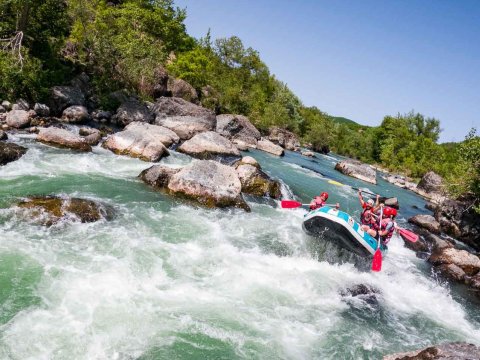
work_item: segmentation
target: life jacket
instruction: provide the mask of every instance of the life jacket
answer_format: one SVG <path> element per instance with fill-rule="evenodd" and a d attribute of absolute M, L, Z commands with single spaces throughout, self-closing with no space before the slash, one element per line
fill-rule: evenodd
<path fill-rule="evenodd" d="M 383 219 L 381 223 L 380 230 L 383 231 L 387 230 L 387 234 L 383 236 L 380 237 L 383 244 L 387 244 L 390 240 L 395 230 L 395 223 L 392 219 L 386 218 L 387 219 Z"/>
<path fill-rule="evenodd" d="M 313 200 L 314 204 L 310 205 L 310 209 L 313 210 L 317 209 L 324 206 L 325 205 L 325 201 L 322 200 L 320 196 L 316 196 Z"/>
<path fill-rule="evenodd" d="M 362 225 L 366 225 L 370 227 L 372 227 L 375 222 L 375 220 L 372 214 L 372 209 L 370 208 L 365 207 L 361 214 L 360 219 Z"/>

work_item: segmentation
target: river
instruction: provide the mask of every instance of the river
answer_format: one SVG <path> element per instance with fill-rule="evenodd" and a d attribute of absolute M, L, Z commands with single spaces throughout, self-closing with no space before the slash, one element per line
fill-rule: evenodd
<path fill-rule="evenodd" d="M 306 236 L 301 228 L 304 209 L 283 210 L 270 201 L 246 198 L 252 210 L 249 214 L 240 209 L 208 210 L 155 191 L 142 183 L 136 176 L 151 164 L 114 154 L 97 146 L 92 153 L 81 154 L 37 144 L 29 134 L 10 137 L 30 149 L 21 159 L 0 168 L 0 359 L 364 359 L 376 359 L 385 354 L 409 350 L 447 341 L 467 341 L 480 344 L 480 319 L 478 305 L 463 297 L 461 291 L 434 277 L 429 265 L 404 246 L 402 240 L 396 236 L 391 240 L 381 273 L 373 273 L 353 264 L 332 246 Z M 329 184 L 320 174 L 350 185 L 363 187 L 387 196 L 398 196 L 400 205 L 399 223 L 418 213 L 427 213 L 424 200 L 412 193 L 393 186 L 379 178 L 379 185 L 370 185 L 342 175 L 333 169 L 337 157 L 319 155 L 313 160 L 289 151 L 282 159 L 257 151 L 248 154 L 255 157 L 265 171 L 285 183 L 284 194 L 292 193 L 305 203 L 322 190 L 330 193 L 329 202 L 340 202 L 342 210 L 358 217 L 360 209 L 356 193 L 348 187 Z M 19 198 L 35 194 L 62 194 L 95 200 L 112 206 L 116 214 L 113 220 L 88 224 L 62 223 L 47 228 L 23 219 L 9 206 Z M 377 302 L 372 304 L 344 294 L 345 289 L 359 283 L 378 289 Z M 178 166 L 192 161 L 187 156 L 174 152 L 161 163 Z"/>

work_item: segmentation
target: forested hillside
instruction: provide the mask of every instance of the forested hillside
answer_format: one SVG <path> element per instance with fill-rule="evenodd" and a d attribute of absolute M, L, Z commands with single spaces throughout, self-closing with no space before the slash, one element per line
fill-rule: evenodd
<path fill-rule="evenodd" d="M 246 115 L 264 133 L 272 126 L 278 126 L 292 131 L 316 150 L 330 150 L 418 178 L 430 169 L 435 171 L 448 179 L 454 194 L 470 191 L 480 195 L 480 140 L 473 129 L 462 144 L 437 144 L 441 129 L 439 120 L 415 113 L 385 116 L 379 127 L 365 127 L 343 118 L 333 117 L 314 107 L 306 107 L 291 90 L 271 73 L 257 51 L 247 46 L 237 37 L 212 39 L 208 33 L 202 39 L 195 39 L 186 32 L 184 21 L 187 15 L 185 11 L 176 7 L 172 0 L 28 0 L 8 0 L 0 3 L 0 98 L 14 101 L 20 97 L 33 101 L 42 101 L 51 86 L 66 83 L 80 72 L 86 72 L 93 82 L 99 105 L 106 109 L 112 106 L 107 94 L 119 89 L 126 89 L 146 100 L 151 100 L 158 96 L 158 84 L 166 72 L 191 84 L 200 103 L 218 113 L 233 113 Z"/>

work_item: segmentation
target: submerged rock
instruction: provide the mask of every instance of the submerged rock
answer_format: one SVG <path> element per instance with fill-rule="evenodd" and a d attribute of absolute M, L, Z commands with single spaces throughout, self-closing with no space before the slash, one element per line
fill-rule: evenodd
<path fill-rule="evenodd" d="M 408 219 L 408 222 L 412 223 L 433 233 L 438 234 L 440 233 L 440 224 L 436 221 L 434 217 L 430 215 L 416 215 Z"/>
<path fill-rule="evenodd" d="M 3 142 L 0 142 L 0 165 L 4 165 L 10 162 L 17 160 L 21 157 L 27 152 L 27 148 L 21 146 L 16 144 L 5 142 L 1 141 Z"/>
<path fill-rule="evenodd" d="M 68 148 L 73 149 L 78 151 L 87 152 L 92 151 L 91 146 L 87 143 L 85 139 L 78 135 L 74 133 L 67 130 L 53 127 L 40 129 L 36 139 L 40 142 L 57 147 L 64 148 Z"/>
<path fill-rule="evenodd" d="M 65 220 L 85 223 L 98 221 L 102 219 L 110 220 L 113 215 L 112 209 L 104 205 L 95 202 L 91 200 L 77 198 L 50 196 L 28 198 L 18 203 L 17 207 L 21 209 L 24 214 L 34 221 L 46 226 L 50 226 Z"/>
<path fill-rule="evenodd" d="M 170 170 L 166 167 L 159 167 L 147 169 L 139 175 L 147 183 L 164 188 L 170 193 L 191 199 L 196 201 L 207 207 L 239 207 L 249 211 L 249 207 L 245 202 L 241 194 L 241 183 L 234 168 L 209 160 L 200 160 L 192 162 L 179 170 Z"/>
<path fill-rule="evenodd" d="M 281 187 L 279 182 L 273 180 L 266 174 L 256 166 L 248 164 L 239 164 L 236 169 L 239 178 L 242 185 L 242 192 L 253 195 L 258 196 L 268 196 L 272 198 L 279 199 L 281 196 Z"/>
<path fill-rule="evenodd" d="M 445 344 L 431 346 L 423 349 L 407 352 L 384 356 L 382 360 L 456 360 L 476 360 L 480 359 L 480 347 L 471 344 L 460 342 L 455 342 L 451 343 L 443 343 Z"/>
<path fill-rule="evenodd" d="M 140 122 L 132 122 L 122 131 L 109 136 L 103 144 L 104 147 L 117 154 L 139 158 L 145 161 L 158 161 L 164 156 L 169 156 L 168 146 L 179 141 L 178 137 L 175 133 L 168 129 L 163 127 Z"/>
<path fill-rule="evenodd" d="M 343 290 L 339 293 L 344 297 L 355 297 L 362 300 L 371 305 L 377 305 L 378 303 L 377 294 L 379 294 L 379 290 L 369 285 L 361 284 L 357 284 Z"/>
<path fill-rule="evenodd" d="M 344 160 L 336 164 L 335 169 L 346 175 L 371 183 L 376 184 L 376 171 L 371 167 L 358 161 L 352 160 Z"/>
<path fill-rule="evenodd" d="M 266 139 L 262 139 L 257 142 L 257 149 L 260 150 L 273 154 L 273 155 L 282 156 L 284 155 L 284 151 L 283 148 L 278 145 L 276 145 L 270 141 Z"/>
<path fill-rule="evenodd" d="M 200 159 L 216 159 L 216 157 L 232 157 L 240 158 L 240 152 L 232 142 L 219 134 L 212 131 L 200 133 L 190 139 L 184 142 L 177 150 L 178 151 Z"/>

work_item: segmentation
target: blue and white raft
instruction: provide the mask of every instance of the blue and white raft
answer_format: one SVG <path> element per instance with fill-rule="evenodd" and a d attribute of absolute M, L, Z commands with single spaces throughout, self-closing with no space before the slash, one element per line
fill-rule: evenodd
<path fill-rule="evenodd" d="M 312 211 L 305 215 L 302 227 L 307 234 L 313 236 L 329 240 L 350 251 L 364 257 L 369 257 L 373 255 L 377 248 L 378 244 L 377 240 L 361 229 L 361 225 L 354 220 L 349 214 L 328 206 L 325 206 Z M 382 244 L 380 250 L 383 252 L 388 249 Z"/>

